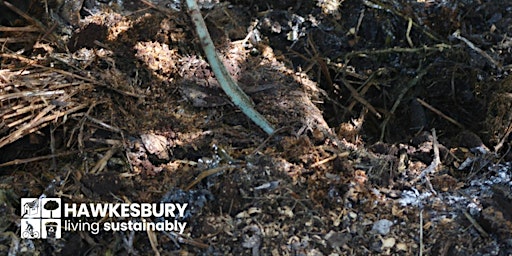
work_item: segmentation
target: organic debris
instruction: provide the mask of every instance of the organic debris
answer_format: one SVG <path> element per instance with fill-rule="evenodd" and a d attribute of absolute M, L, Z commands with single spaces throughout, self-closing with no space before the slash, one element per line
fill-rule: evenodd
<path fill-rule="evenodd" d="M 4 217 L 0 222 L 0 254 L 15 254 L 253 255 L 512 255 L 512 102 L 511 7 L 507 1 L 355 1 L 199 1 L 199 7 L 221 63 L 248 98 L 247 102 L 275 129 L 262 130 L 237 108 L 226 94 L 207 61 L 188 14 L 179 1 L 13 1 L 0 1 L 0 164 L 0 209 Z M 180 223 L 184 233 L 177 231 L 62 231 L 62 239 L 23 239 L 20 198 L 57 198 L 66 203 L 186 203 L 185 218 L 155 218 L 83 217 L 80 222 Z"/>

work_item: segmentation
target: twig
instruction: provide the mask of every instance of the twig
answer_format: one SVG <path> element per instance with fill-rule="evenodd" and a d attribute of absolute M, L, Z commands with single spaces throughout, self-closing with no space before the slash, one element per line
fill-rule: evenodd
<path fill-rule="evenodd" d="M 326 163 L 333 160 L 337 158 L 345 157 L 349 156 L 349 152 L 347 151 L 345 152 L 339 153 L 319 161 L 311 165 L 310 167 L 313 168 Z"/>
<path fill-rule="evenodd" d="M 6 38 L 0 38 L 0 43 L 11 44 L 16 43 L 33 42 L 31 41 L 35 41 L 30 38 L 26 37 L 22 38 L 15 38 L 10 37 Z"/>
<path fill-rule="evenodd" d="M 1 114 L 4 120 L 7 120 L 14 117 L 29 113 L 33 113 L 37 111 L 38 109 L 42 109 L 48 105 L 43 103 L 39 104 L 35 104 L 35 102 L 30 102 L 31 105 L 27 106 L 19 104 L 15 106 L 12 106 L 10 110 L 2 113 Z M 15 126 L 19 124 L 13 124 L 14 122 L 9 124 L 7 125 L 10 129 L 11 128 Z"/>
<path fill-rule="evenodd" d="M 502 70 L 502 64 L 493 59 L 490 55 L 476 46 L 470 41 L 464 37 L 460 35 L 460 30 L 456 30 L 452 35 L 454 37 L 462 41 L 472 49 L 481 55 L 491 63 L 494 67 L 498 68 L 498 70 Z"/>
<path fill-rule="evenodd" d="M 429 67 L 427 67 L 416 75 L 413 79 L 411 79 L 408 83 L 402 90 L 398 96 L 394 104 L 389 112 L 389 113 L 384 120 L 381 125 L 381 132 L 380 141 L 382 141 L 384 137 L 386 127 L 391 117 L 394 113 L 400 104 L 401 101 L 409 89 L 410 89 L 419 83 L 423 76 L 427 74 Z"/>
<path fill-rule="evenodd" d="M 1 162 L 0 167 L 23 164 L 33 162 L 45 160 L 63 156 L 71 155 L 79 153 L 80 152 L 77 150 L 65 152 L 49 155 L 24 159 L 16 159 L 8 162 L 2 163 Z"/>
<path fill-rule="evenodd" d="M 153 230 L 149 229 L 147 229 L 146 233 L 147 233 L 150 244 L 153 251 L 154 255 L 159 256 L 161 255 L 158 249 L 158 240 L 156 234 Z"/>
<path fill-rule="evenodd" d="M 51 71 L 67 76 L 77 79 L 85 81 L 95 85 L 101 86 L 109 90 L 112 90 L 123 95 L 138 98 L 144 98 L 145 95 L 138 94 L 133 92 L 123 91 L 108 85 L 108 84 L 101 82 L 95 79 L 79 75 L 63 70 L 59 69 L 36 64 L 36 61 L 24 57 L 20 55 L 14 54 L 5 54 L 1 53 L 0 57 L 5 58 L 10 58 L 19 60 L 26 63 L 30 66 L 36 67 Z M 79 70 L 78 68 L 63 61 L 55 58 L 57 60 L 58 60 L 72 68 Z"/>
<path fill-rule="evenodd" d="M 411 19 L 408 16 L 395 9 L 392 5 L 386 4 L 385 4 L 379 0 L 363 0 L 363 3 L 367 6 L 371 8 L 383 10 L 390 12 L 406 20 Z M 413 26 L 421 31 L 433 40 L 438 41 L 442 41 L 442 40 L 430 32 L 428 31 L 427 26 L 423 26 L 415 22 L 411 22 Z"/>
<path fill-rule="evenodd" d="M 409 48 L 397 47 L 375 50 L 368 50 L 356 51 L 352 51 L 348 53 L 344 56 L 345 63 L 348 63 L 348 59 L 354 56 L 364 56 L 372 54 L 375 55 L 379 54 L 400 53 L 413 53 L 420 52 L 437 51 L 441 52 L 447 49 L 451 48 L 451 46 L 447 44 L 441 43 L 442 44 L 437 44 L 433 46 L 426 46 L 414 48 Z"/>
<path fill-rule="evenodd" d="M 382 115 L 365 99 L 360 95 L 357 91 L 349 82 L 342 78 L 339 80 L 341 80 L 347 89 L 351 92 L 351 96 L 365 106 L 373 113 L 374 113 L 377 118 L 382 118 Z"/>
<path fill-rule="evenodd" d="M 411 48 L 415 46 L 414 45 L 411 38 L 410 39 L 410 34 L 413 22 L 411 18 L 408 18 L 408 24 L 406 34 L 406 38 L 408 43 Z"/>
<path fill-rule="evenodd" d="M 91 174 L 96 174 L 104 169 L 108 162 L 112 157 L 119 149 L 119 147 L 114 146 L 108 150 L 104 155 L 89 172 Z"/>
<path fill-rule="evenodd" d="M 141 0 L 141 2 L 149 6 L 149 7 L 159 11 L 167 15 L 172 15 L 172 11 L 167 8 L 164 8 L 154 4 L 151 2 L 147 0 Z"/>
<path fill-rule="evenodd" d="M 504 131 L 506 131 L 505 133 L 499 142 L 494 148 L 495 152 L 498 152 L 504 144 L 507 138 L 508 138 L 512 131 L 512 121 L 511 121 L 508 126 L 508 128 Z"/>
<path fill-rule="evenodd" d="M 354 36 L 356 39 L 357 41 L 359 30 L 360 32 L 360 29 L 363 19 L 365 15 L 365 9 L 363 8 L 360 13 L 357 24 L 355 30 Z"/>
<path fill-rule="evenodd" d="M 286 130 L 290 130 L 291 128 L 290 126 L 286 126 L 277 129 L 264 140 L 249 156 L 248 158 L 252 157 L 252 156 L 256 155 L 257 152 L 263 149 L 263 148 L 269 140 L 277 134 L 281 132 L 282 131 Z"/>
<path fill-rule="evenodd" d="M 121 129 L 105 123 L 100 120 L 97 119 L 90 116 L 91 115 L 86 115 L 87 118 L 91 121 L 97 124 L 110 131 L 118 133 L 122 133 L 122 131 Z"/>
<path fill-rule="evenodd" d="M 19 15 L 32 24 L 40 29 L 41 31 L 46 33 L 43 37 L 43 39 L 46 35 L 50 35 L 50 39 L 54 40 L 61 47 L 65 46 L 64 45 L 63 41 L 58 38 L 53 32 L 52 34 L 52 30 L 47 28 L 42 22 L 30 16 L 26 13 L 10 3 L 10 2 L 6 1 L 2 1 L 2 3 L 12 11 Z"/>
<path fill-rule="evenodd" d="M 49 121 L 54 120 L 58 118 L 74 112 L 79 110 L 85 107 L 83 103 L 82 105 L 77 106 L 64 112 L 57 112 L 53 115 L 46 116 L 57 107 L 54 105 L 50 105 L 45 108 L 29 122 L 19 128 L 8 136 L 0 139 L 0 148 L 15 141 L 20 138 L 26 135 L 47 125 Z M 57 99 L 57 100 L 61 101 L 65 101 L 73 95 L 64 95 Z"/>
<path fill-rule="evenodd" d="M 361 97 L 363 97 L 368 91 L 374 83 L 372 81 L 377 73 L 378 72 L 371 72 L 373 73 L 369 76 L 365 78 L 361 78 L 365 80 L 361 85 L 359 90 L 358 92 Z M 353 109 L 357 103 L 356 101 L 351 101 L 351 102 L 347 108 L 346 109 L 346 113 L 351 114 Z M 350 74 L 351 73 L 347 71 L 349 70 L 344 69 L 346 75 Z M 345 115 L 344 117 L 341 119 L 345 119 Z"/>
<path fill-rule="evenodd" d="M 268 134 L 272 134 L 275 130 L 270 123 L 258 112 L 254 109 L 252 101 L 235 82 L 229 74 L 217 55 L 213 42 L 209 34 L 205 23 L 198 6 L 195 0 L 187 0 L 186 3 L 189 14 L 191 17 L 203 49 L 215 75 L 217 80 L 226 94 L 230 97 L 231 101 L 248 117 Z"/>
<path fill-rule="evenodd" d="M 196 177 L 196 179 L 189 184 L 185 189 L 185 190 L 189 190 L 201 181 L 207 177 L 220 172 L 227 170 L 232 170 L 236 167 L 232 165 L 227 165 L 223 166 L 217 167 L 204 171 Z"/>
<path fill-rule="evenodd" d="M 12 27 L 0 26 L 0 31 L 5 32 L 36 32 L 40 31 L 40 29 L 32 25 L 28 25 L 30 26 L 18 27 Z"/>
<path fill-rule="evenodd" d="M 419 256 L 422 256 L 423 254 L 423 210 L 420 210 L 420 214 L 419 215 L 420 219 L 420 223 L 419 246 Z"/>
<path fill-rule="evenodd" d="M 56 91 L 30 91 L 18 92 L 4 95 L 0 95 L 0 101 L 1 101 L 18 98 L 34 97 L 41 96 L 51 96 L 56 95 L 63 94 L 66 92 L 63 90 L 58 90 Z"/>
<path fill-rule="evenodd" d="M 464 216 L 468 219 L 475 228 L 476 229 L 479 231 L 482 236 L 482 237 L 486 238 L 490 236 L 489 235 L 474 219 L 465 211 L 463 211 Z"/>
<path fill-rule="evenodd" d="M 53 124 L 52 126 L 51 124 L 50 131 L 50 147 L 52 156 L 55 156 L 56 152 L 55 143 L 55 134 L 54 134 L 56 129 Z M 52 170 L 57 170 L 57 162 L 55 157 L 52 157 Z"/>
<path fill-rule="evenodd" d="M 439 149 L 439 144 L 438 142 L 435 128 L 432 129 L 433 143 L 434 157 L 433 164 L 435 165 L 435 169 L 441 163 Z"/>
<path fill-rule="evenodd" d="M 439 151 L 439 146 L 438 142 L 435 128 L 432 129 L 433 145 L 434 157 L 430 165 L 421 172 L 419 176 L 412 180 L 411 183 L 413 184 L 420 179 L 425 178 L 427 185 L 432 192 L 434 194 L 438 194 L 437 193 L 432 186 L 429 179 L 428 180 L 428 175 L 436 170 L 440 164 L 441 163 Z"/>
<path fill-rule="evenodd" d="M 422 100 L 418 98 L 417 97 L 417 101 L 422 105 L 430 110 L 448 121 L 452 123 L 460 128 L 464 129 L 464 126 L 452 118 L 449 117 L 443 113 L 439 110 Z"/>
<path fill-rule="evenodd" d="M 208 249 L 209 247 L 209 245 L 186 237 L 185 236 L 175 232 L 163 232 L 179 247 L 180 242 L 181 243 L 191 245 L 197 247 L 201 249 Z"/>

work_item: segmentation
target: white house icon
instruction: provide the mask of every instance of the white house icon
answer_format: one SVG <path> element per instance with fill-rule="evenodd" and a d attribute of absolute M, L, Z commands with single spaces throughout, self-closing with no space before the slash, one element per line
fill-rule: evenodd
<path fill-rule="evenodd" d="M 38 205 L 39 199 L 35 199 L 34 201 L 28 202 L 23 205 L 23 209 L 24 211 L 22 217 L 22 218 L 26 215 L 32 216 L 33 215 L 37 215 L 38 213 L 39 203 Z"/>

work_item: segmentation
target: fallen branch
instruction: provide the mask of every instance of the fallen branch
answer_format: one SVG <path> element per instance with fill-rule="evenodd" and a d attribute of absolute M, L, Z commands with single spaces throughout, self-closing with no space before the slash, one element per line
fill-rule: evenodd
<path fill-rule="evenodd" d="M 252 101 L 235 82 L 229 74 L 216 53 L 215 48 L 207 29 L 206 25 L 195 0 L 187 0 L 186 3 L 189 14 L 191 17 L 200 41 L 209 63 L 221 87 L 235 105 L 241 109 L 241 111 L 268 134 L 272 134 L 275 130 L 270 123 L 258 112 L 254 109 Z"/>

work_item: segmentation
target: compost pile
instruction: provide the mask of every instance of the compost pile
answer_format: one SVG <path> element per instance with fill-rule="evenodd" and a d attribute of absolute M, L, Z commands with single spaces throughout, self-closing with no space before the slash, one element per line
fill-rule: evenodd
<path fill-rule="evenodd" d="M 475 0 L 457 1 L 370 0 L 302 1 L 198 1 L 209 32 L 228 72 L 251 98 L 257 110 L 277 129 L 272 135 L 263 132 L 232 104 L 220 87 L 204 55 L 185 7 L 178 1 L 151 0 L 143 1 L 46 1 L 0 1 L 0 203 L 0 254 L 5 255 L 149 255 L 512 255 L 512 50 L 512 5 L 506 1 Z M 100 232 L 96 235 L 86 231 L 62 232 L 62 239 L 21 239 L 20 198 L 57 197 L 69 203 L 150 203 L 167 202 L 188 203 L 185 232 Z M 115 218 L 82 220 L 91 222 L 122 221 Z"/>

